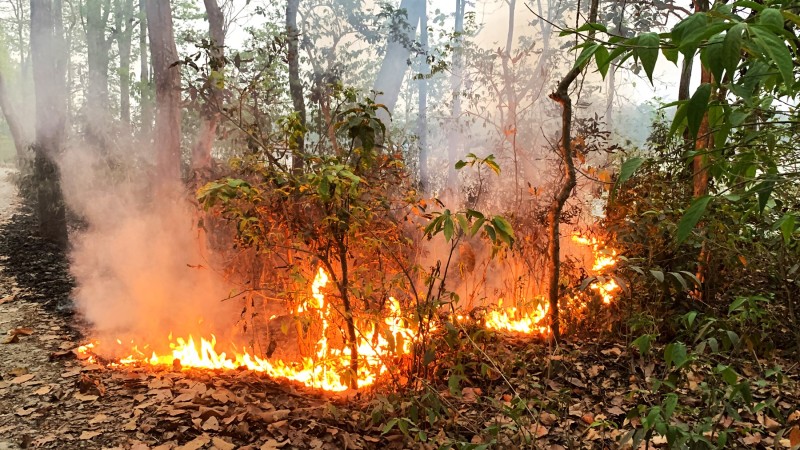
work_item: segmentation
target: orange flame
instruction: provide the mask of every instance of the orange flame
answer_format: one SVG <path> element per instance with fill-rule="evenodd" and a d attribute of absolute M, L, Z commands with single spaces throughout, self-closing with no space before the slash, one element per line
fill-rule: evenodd
<path fill-rule="evenodd" d="M 485 328 L 501 331 L 508 331 L 529 334 L 538 333 L 544 335 L 549 334 L 549 327 L 544 323 L 549 311 L 549 303 L 540 304 L 530 313 L 521 313 L 514 307 L 502 309 L 503 300 L 501 298 L 498 302 L 497 308 L 488 312 L 485 318 Z"/>
<path fill-rule="evenodd" d="M 591 246 L 594 258 L 594 262 L 592 268 L 593 275 L 600 276 L 597 281 L 591 282 L 590 289 L 597 291 L 605 304 L 610 304 L 614 298 L 615 292 L 621 288 L 613 278 L 603 277 L 601 276 L 615 266 L 617 262 L 617 251 L 606 246 L 605 242 L 601 241 L 594 237 L 588 237 L 575 233 L 572 237 L 573 241 L 582 245 Z"/>
<path fill-rule="evenodd" d="M 201 337 L 197 341 L 193 335 L 173 339 L 172 334 L 167 338 L 171 352 L 167 354 L 152 353 L 148 356 L 131 343 L 132 352 L 128 357 L 118 360 L 121 365 L 139 364 L 180 368 L 233 369 L 243 368 L 275 377 L 297 381 L 307 386 L 330 391 L 343 391 L 349 389 L 350 365 L 350 348 L 331 348 L 326 334 L 330 326 L 331 310 L 320 290 L 330 281 L 326 272 L 320 268 L 312 284 L 312 300 L 296 308 L 298 313 L 314 311 L 321 320 L 322 326 L 321 338 L 316 342 L 315 358 L 303 358 L 301 362 L 287 363 L 281 360 L 264 359 L 250 353 L 246 349 L 229 355 L 216 349 L 217 341 L 213 333 L 209 339 Z M 369 333 L 361 334 L 358 345 L 359 363 L 357 382 L 358 387 L 365 387 L 373 384 L 389 370 L 387 365 L 393 358 L 409 354 L 417 331 L 405 326 L 399 302 L 390 297 L 388 316 L 384 320 L 386 328 L 382 334 L 373 324 Z M 78 351 L 89 353 L 95 344 L 88 344 Z"/>

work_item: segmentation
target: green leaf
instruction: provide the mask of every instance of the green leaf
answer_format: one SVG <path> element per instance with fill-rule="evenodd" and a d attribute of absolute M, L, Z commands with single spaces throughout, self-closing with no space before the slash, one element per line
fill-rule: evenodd
<path fill-rule="evenodd" d="M 721 33 L 713 36 L 709 39 L 708 44 L 703 49 L 701 53 L 701 61 L 705 66 L 709 68 L 717 84 L 721 84 L 725 67 L 723 47 L 724 36 Z"/>
<path fill-rule="evenodd" d="M 467 164 L 468 163 L 462 160 L 460 160 L 455 163 L 455 169 L 458 170 L 464 168 Z"/>
<path fill-rule="evenodd" d="M 642 66 L 651 83 L 653 82 L 653 73 L 658 57 L 660 41 L 658 34 L 654 32 L 648 32 L 639 36 L 638 45 L 640 46 L 636 48 L 637 55 L 642 62 Z"/>
<path fill-rule="evenodd" d="M 646 159 L 639 157 L 634 157 L 627 160 L 621 165 L 620 170 L 619 176 L 615 184 L 615 189 L 622 184 L 629 180 L 635 172 L 643 163 Z"/>
<path fill-rule="evenodd" d="M 765 54 L 777 67 L 785 84 L 790 88 L 794 82 L 793 73 L 793 63 L 792 56 L 785 42 L 769 29 L 755 25 L 750 27 L 754 35 L 754 40 L 764 52 Z"/>
<path fill-rule="evenodd" d="M 454 225 L 451 215 L 444 216 L 443 225 L 443 231 L 446 241 L 449 243 L 454 233 Z"/>
<path fill-rule="evenodd" d="M 767 28 L 776 33 L 782 33 L 784 26 L 784 19 L 780 10 L 775 8 L 766 8 L 759 13 L 757 17 L 757 23 Z"/>
<path fill-rule="evenodd" d="M 795 228 L 796 216 L 792 214 L 786 214 L 778 221 L 779 225 L 784 241 L 785 245 L 789 245 L 791 241 Z"/>
<path fill-rule="evenodd" d="M 708 18 L 707 13 L 699 12 L 693 14 L 677 24 L 672 30 L 671 34 L 673 41 L 678 47 L 681 53 L 687 56 L 693 55 L 703 35 L 708 29 Z"/>
<path fill-rule="evenodd" d="M 637 347 L 639 351 L 640 355 L 646 355 L 649 351 L 651 347 L 653 336 L 649 334 L 644 334 L 632 342 L 631 345 Z"/>
<path fill-rule="evenodd" d="M 605 79 L 610 63 L 609 53 L 605 46 L 600 45 L 595 53 L 595 60 L 598 67 L 598 71 L 600 72 L 603 79 Z"/>
<path fill-rule="evenodd" d="M 686 211 L 678 224 L 676 232 L 676 242 L 679 244 L 683 243 L 688 237 L 692 230 L 696 225 L 704 214 L 708 205 L 713 198 L 710 196 L 704 196 L 695 199 Z"/>
<path fill-rule="evenodd" d="M 481 226 L 485 223 L 486 219 L 482 217 L 480 217 L 473 223 L 471 228 L 469 230 L 469 236 L 473 236 L 480 230 Z"/>
<path fill-rule="evenodd" d="M 697 139 L 697 137 L 702 120 L 707 110 L 711 92 L 711 85 L 708 83 L 702 83 L 697 89 L 688 102 L 686 111 L 687 117 L 687 124 L 689 129 L 690 135 L 692 139 Z"/>
<path fill-rule="evenodd" d="M 596 42 L 589 42 L 583 49 L 576 60 L 574 67 L 583 68 L 600 46 L 600 44 Z"/>
<path fill-rule="evenodd" d="M 654 270 L 650 270 L 650 272 L 653 276 L 655 278 L 660 282 L 663 283 L 665 279 L 664 274 L 662 271 Z"/>
<path fill-rule="evenodd" d="M 680 342 L 675 342 L 667 345 L 664 352 L 666 365 L 669 370 L 673 365 L 677 368 L 682 367 L 688 360 L 686 344 Z"/>
<path fill-rule="evenodd" d="M 492 223 L 497 229 L 502 231 L 510 237 L 514 237 L 514 233 L 512 228 L 510 224 L 507 220 L 500 216 L 494 216 L 491 221 Z"/>
<path fill-rule="evenodd" d="M 746 29 L 747 25 L 743 23 L 738 23 L 729 29 L 725 36 L 721 50 L 722 56 L 721 56 L 723 64 L 731 79 L 733 79 L 733 75 L 741 60 L 742 42 L 742 32 Z"/>

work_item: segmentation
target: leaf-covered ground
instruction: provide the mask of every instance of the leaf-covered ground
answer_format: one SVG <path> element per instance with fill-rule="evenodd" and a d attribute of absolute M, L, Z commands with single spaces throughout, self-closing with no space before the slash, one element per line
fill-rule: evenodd
<path fill-rule="evenodd" d="M 76 350 L 82 341 L 67 299 L 72 285 L 64 256 L 34 238 L 32 216 L 18 205 L 8 183 L 0 183 L 0 265 L 0 450 L 28 448 L 63 449 L 317 449 L 434 448 L 446 443 L 485 444 L 497 448 L 619 448 L 621 439 L 641 424 L 627 415 L 639 405 L 655 405 L 661 400 L 650 391 L 651 382 L 665 372 L 659 358 L 643 359 L 625 344 L 591 339 L 555 347 L 520 337 L 494 336 L 468 356 L 471 361 L 457 390 L 446 379 L 432 380 L 429 390 L 447 412 L 423 427 L 418 419 L 384 432 L 390 419 L 403 419 L 403 397 L 371 392 L 344 397 L 322 394 L 246 371 L 220 372 L 188 370 L 118 369 L 83 362 Z M 800 399 L 798 366 L 776 356 L 767 362 L 748 356 L 740 358 L 736 370 L 753 384 L 755 400 L 772 398 L 781 420 L 768 410 L 753 414 L 740 409 L 738 420 L 726 414 L 715 419 L 732 431 L 729 448 L 781 448 L 800 443 Z M 702 419 L 692 414 L 703 410 L 707 367 L 689 371 L 685 386 L 680 388 L 680 421 L 689 424 Z M 775 364 L 782 364 L 785 380 L 759 382 Z M 664 440 L 656 436 L 650 446 L 664 446 Z M 377 406 L 385 411 L 380 420 L 374 421 Z M 427 443 L 417 442 L 421 431 Z M 405 394 L 410 401 L 415 394 Z"/>

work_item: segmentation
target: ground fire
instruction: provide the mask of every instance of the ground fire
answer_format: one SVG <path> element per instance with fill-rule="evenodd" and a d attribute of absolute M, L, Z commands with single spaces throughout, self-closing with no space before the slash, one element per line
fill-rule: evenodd
<path fill-rule="evenodd" d="M 139 343 L 117 339 L 115 352 L 128 354 L 108 364 L 115 367 L 148 365 L 176 369 L 193 368 L 217 370 L 229 370 L 244 369 L 298 382 L 309 387 L 335 392 L 346 391 L 350 386 L 350 349 L 339 339 L 331 339 L 331 335 L 335 335 L 332 323 L 338 313 L 326 298 L 323 291 L 329 281 L 329 275 L 320 267 L 311 285 L 311 297 L 294 309 L 295 316 L 307 315 L 320 324 L 320 331 L 311 354 L 296 361 L 287 361 L 260 357 L 242 345 L 229 344 L 221 345 L 213 333 L 206 336 L 174 336 L 170 332 L 159 345 L 168 345 L 169 351 L 159 352 L 151 350 L 156 343 Z M 418 330 L 407 325 L 399 301 L 390 297 L 381 332 L 372 324 L 361 327 L 358 345 L 359 365 L 356 385 L 361 388 L 375 384 L 380 378 L 386 375 L 394 361 L 411 354 L 414 341 L 420 334 Z M 480 324 L 490 330 L 520 334 L 549 336 L 548 320 L 549 305 L 543 301 L 522 307 L 505 306 L 503 299 L 499 299 L 494 307 L 487 311 Z M 605 275 L 616 263 L 616 251 L 607 249 L 604 242 L 575 233 L 571 240 L 590 248 L 593 261 L 592 276 Z M 602 282 L 600 277 L 589 285 L 606 304 L 610 303 L 619 287 L 612 278 Z M 78 348 L 88 362 L 97 363 L 97 354 L 103 354 L 109 343 L 94 342 Z M 455 320 L 463 322 L 467 316 L 459 315 Z M 436 326 L 429 323 L 429 330 Z"/>

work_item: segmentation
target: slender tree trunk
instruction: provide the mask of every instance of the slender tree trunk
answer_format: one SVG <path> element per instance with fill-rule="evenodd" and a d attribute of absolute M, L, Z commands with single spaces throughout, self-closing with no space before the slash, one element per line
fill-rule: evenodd
<path fill-rule="evenodd" d="M 306 128 L 306 110 L 304 98 L 302 82 L 300 78 L 299 67 L 299 30 L 297 24 L 297 17 L 300 0 L 288 0 L 286 10 L 286 30 L 288 42 L 288 52 L 289 86 L 294 110 L 298 117 L 302 127 Z M 295 173 L 302 173 L 305 149 L 305 144 L 304 135 L 300 135 L 293 144 L 292 169 Z"/>
<path fill-rule="evenodd" d="M 452 69 L 450 81 L 452 100 L 451 123 L 448 135 L 447 162 L 447 187 L 457 192 L 459 187 L 457 171 L 455 169 L 455 165 L 459 158 L 462 150 L 463 134 L 461 123 L 462 106 L 461 101 L 462 95 L 464 59 L 463 44 L 464 21 L 466 4 L 466 0 L 456 0 L 455 21 L 454 32 L 455 36 L 454 41 Z"/>
<path fill-rule="evenodd" d="M 504 132 L 504 139 L 508 142 L 511 147 L 514 167 L 514 179 L 515 205 L 519 205 L 519 170 L 517 144 L 517 132 L 518 128 L 517 119 L 517 108 L 518 104 L 516 76 L 514 70 L 512 58 L 515 17 L 516 0 L 509 0 L 508 28 L 507 33 L 505 50 L 501 56 L 503 71 L 503 79 L 507 110 L 503 132 Z"/>
<path fill-rule="evenodd" d="M 140 110 L 141 114 L 140 121 L 140 138 L 148 143 L 152 139 L 151 135 L 153 123 L 153 113 L 152 92 L 149 63 L 147 39 L 147 25 L 146 0 L 139 0 L 139 47 L 140 69 Z"/>
<path fill-rule="evenodd" d="M 30 146 L 30 137 L 26 131 L 21 118 L 18 113 L 20 109 L 12 99 L 4 74 L 0 71 L 0 111 L 2 111 L 12 137 L 15 146 L 18 162 L 27 159 Z"/>
<path fill-rule="evenodd" d="M 220 118 L 219 111 L 221 107 L 222 96 L 216 80 L 216 76 L 224 76 L 224 49 L 225 41 L 224 16 L 216 0 L 204 0 L 209 24 L 209 33 L 211 48 L 209 52 L 211 73 L 215 74 L 208 80 L 209 85 L 208 96 L 201 112 L 200 130 L 192 150 L 192 169 L 196 174 L 210 168 L 213 143 L 216 137 L 216 133 Z"/>
<path fill-rule="evenodd" d="M 66 61 L 66 54 L 63 37 L 62 7 L 61 0 L 31 0 L 31 51 L 35 91 L 36 117 L 34 176 L 37 183 L 37 209 L 41 236 L 62 247 L 67 247 L 67 233 L 64 202 L 61 190 L 60 175 L 56 162 L 65 135 L 66 95 L 65 75 Z"/>
<path fill-rule="evenodd" d="M 108 72 L 109 61 L 110 39 L 106 37 L 110 7 L 110 0 L 87 0 L 85 4 L 86 18 L 87 66 L 87 93 L 85 109 L 85 115 L 87 135 L 91 142 L 104 148 L 107 142 L 109 109 Z"/>
<path fill-rule="evenodd" d="M 130 86 L 132 40 L 133 30 L 133 14 L 134 0 L 115 0 L 115 25 L 117 29 L 117 40 L 119 55 L 120 113 L 120 121 L 129 126 L 131 119 Z"/>
<path fill-rule="evenodd" d="M 573 151 L 571 143 L 572 109 L 572 101 L 568 92 L 572 84 L 582 71 L 582 67 L 575 66 L 566 74 L 550 97 L 562 107 L 561 140 L 560 138 L 559 153 L 563 166 L 563 174 L 562 183 L 554 196 L 548 211 L 548 229 L 549 233 L 548 252 L 548 296 L 550 307 L 550 313 L 552 337 L 556 340 L 560 339 L 559 281 L 560 275 L 560 222 L 563 208 L 577 182 Z M 597 22 L 598 0 L 592 0 L 589 18 L 589 22 Z M 594 36 L 595 32 L 593 30 L 588 33 L 591 40 Z"/>
<path fill-rule="evenodd" d="M 417 130 L 419 151 L 419 170 L 420 182 L 423 192 L 427 192 L 430 184 L 428 161 L 429 152 L 428 143 L 428 123 L 427 114 L 428 92 L 430 66 L 428 62 L 428 54 L 429 50 L 427 16 L 427 4 L 423 1 L 423 10 L 420 16 L 420 42 L 422 51 L 420 73 L 421 77 L 418 81 L 418 89 L 419 93 L 418 102 Z"/>
<path fill-rule="evenodd" d="M 405 17 L 398 18 L 395 22 L 395 29 L 402 30 L 395 33 L 389 34 L 386 52 L 372 90 L 381 93 L 376 96 L 377 103 L 384 104 L 390 113 L 394 110 L 399 94 L 403 79 L 408 67 L 408 61 L 411 54 L 412 46 L 420 16 L 424 8 L 424 0 L 401 0 L 399 10 L 405 13 Z M 381 119 L 385 121 L 390 119 L 384 113 L 379 113 Z"/>
<path fill-rule="evenodd" d="M 146 8 L 155 83 L 156 99 L 156 124 L 154 132 L 154 142 L 157 154 L 156 163 L 159 175 L 167 179 L 178 180 L 181 176 L 181 149 L 180 145 L 181 127 L 180 88 L 180 76 L 177 51 L 173 31 L 173 24 L 170 1 L 147 0 Z"/>

